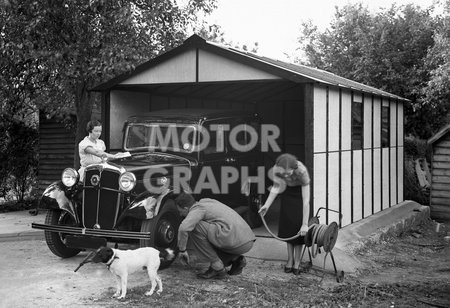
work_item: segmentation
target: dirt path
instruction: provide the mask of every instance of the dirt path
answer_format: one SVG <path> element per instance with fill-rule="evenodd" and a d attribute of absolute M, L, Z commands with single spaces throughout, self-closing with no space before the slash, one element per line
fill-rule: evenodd
<path fill-rule="evenodd" d="M 95 264 L 87 264 L 76 273 L 72 272 L 84 257 L 85 253 L 70 259 L 60 259 L 51 254 L 43 241 L 0 242 L 2 254 L 0 265 L 0 276 L 2 280 L 0 291 L 0 307 L 150 307 L 300 307 L 404 307 L 450 307 L 450 242 L 443 239 L 450 230 L 450 223 L 443 225 L 440 233 L 434 232 L 434 224 L 430 223 L 414 231 L 373 246 L 359 252 L 358 257 L 365 265 L 365 269 L 355 277 L 346 276 L 343 283 L 337 283 L 333 275 L 314 270 L 297 276 L 283 273 L 282 263 L 250 259 L 242 275 L 229 277 L 220 281 L 206 281 L 197 279 L 195 274 L 202 270 L 201 266 L 190 269 L 183 266 L 177 261 L 169 268 L 160 272 L 164 287 L 163 294 L 147 297 L 143 294 L 149 289 L 145 272 L 134 274 L 129 279 L 129 289 L 126 300 L 119 301 L 110 297 L 114 291 L 114 283 L 111 275 L 103 265 Z"/>

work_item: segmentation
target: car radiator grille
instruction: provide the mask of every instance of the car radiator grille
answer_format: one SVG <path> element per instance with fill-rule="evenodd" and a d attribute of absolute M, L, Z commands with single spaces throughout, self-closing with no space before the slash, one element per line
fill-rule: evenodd
<path fill-rule="evenodd" d="M 118 192 L 119 186 L 118 182 L 120 174 L 116 171 L 95 169 L 90 169 L 86 171 L 84 182 L 83 214 L 83 225 L 87 228 L 113 229 L 117 218 L 120 194 Z M 93 185 L 96 181 L 98 185 Z"/>

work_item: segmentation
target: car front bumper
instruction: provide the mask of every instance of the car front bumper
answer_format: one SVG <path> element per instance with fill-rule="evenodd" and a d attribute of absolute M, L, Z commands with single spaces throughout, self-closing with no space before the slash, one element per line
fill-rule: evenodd
<path fill-rule="evenodd" d="M 144 232 L 146 233 L 127 231 L 113 230 L 95 229 L 76 227 L 60 225 L 50 225 L 46 224 L 32 223 L 32 228 L 37 229 L 53 232 L 76 235 L 84 235 L 96 237 L 119 238 L 140 240 L 141 239 L 147 240 L 151 238 L 150 232 Z"/>

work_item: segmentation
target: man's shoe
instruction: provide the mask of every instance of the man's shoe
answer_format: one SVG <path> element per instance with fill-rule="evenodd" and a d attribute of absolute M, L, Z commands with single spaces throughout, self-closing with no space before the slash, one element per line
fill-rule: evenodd
<path fill-rule="evenodd" d="M 205 279 L 220 279 L 225 277 L 227 273 L 226 272 L 224 268 L 220 270 L 214 270 L 214 269 L 210 267 L 206 272 L 196 275 L 200 278 Z"/>
<path fill-rule="evenodd" d="M 228 272 L 229 275 L 237 275 L 241 274 L 243 269 L 246 265 L 246 260 L 244 256 L 239 256 L 237 259 L 232 262 L 232 264 L 231 268 Z"/>

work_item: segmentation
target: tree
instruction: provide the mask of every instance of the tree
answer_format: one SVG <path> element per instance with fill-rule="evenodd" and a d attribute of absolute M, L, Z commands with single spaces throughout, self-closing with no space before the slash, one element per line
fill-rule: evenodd
<path fill-rule="evenodd" d="M 425 66 L 430 73 L 430 77 L 426 85 L 422 90 L 422 94 L 424 95 L 424 102 L 422 108 L 426 108 L 435 111 L 434 117 L 442 120 L 433 123 L 433 127 L 434 131 L 440 129 L 443 123 L 447 124 L 450 123 L 450 43 L 450 0 L 447 0 L 444 7 L 444 13 L 441 18 L 440 22 L 434 33 L 434 44 L 430 49 L 425 60 Z"/>
<path fill-rule="evenodd" d="M 208 25 L 210 24 L 203 24 L 196 29 L 196 33 L 203 38 L 208 41 L 219 43 L 219 44 L 228 46 L 245 51 L 249 51 L 249 46 L 245 45 L 241 45 L 232 41 L 226 41 L 225 34 L 220 26 L 216 24 Z M 250 52 L 257 53 L 259 46 L 258 42 L 254 42 L 251 47 Z"/>
<path fill-rule="evenodd" d="M 313 25 L 304 24 L 300 40 L 307 59 L 306 64 L 330 71 L 339 75 L 398 95 L 409 99 L 412 103 L 406 104 L 405 113 L 407 120 L 405 131 L 423 138 L 428 138 L 433 130 L 432 123 L 437 120 L 424 113 L 416 113 L 424 105 L 424 98 L 422 89 L 426 86 L 430 73 L 424 65 L 424 60 L 430 47 L 434 45 L 433 36 L 438 21 L 431 15 L 430 9 L 422 9 L 411 4 L 399 7 L 395 5 L 388 9 L 372 14 L 360 4 L 346 5 L 343 9 L 336 8 L 335 18 L 331 23 L 330 29 L 320 32 Z"/>
<path fill-rule="evenodd" d="M 0 81 L 1 88 L 0 95 L 2 111 L 34 109 L 44 109 L 49 114 L 58 114 L 67 115 L 69 110 L 74 110 L 77 116 L 76 135 L 77 144 L 84 136 L 86 124 L 91 118 L 91 111 L 99 98 L 97 94 L 89 91 L 92 87 L 117 75 L 132 71 L 136 66 L 177 45 L 186 38 L 187 32 L 197 21 L 197 12 L 210 13 L 216 6 L 216 0 L 190 0 L 185 7 L 178 6 L 175 1 L 165 0 L 133 0 L 129 1 L 119 0 L 54 0 L 20 1 L 3 1 L 0 10 L 0 50 L 2 57 L 0 61 L 1 74 Z M 76 157 L 75 166 L 79 163 Z"/>

